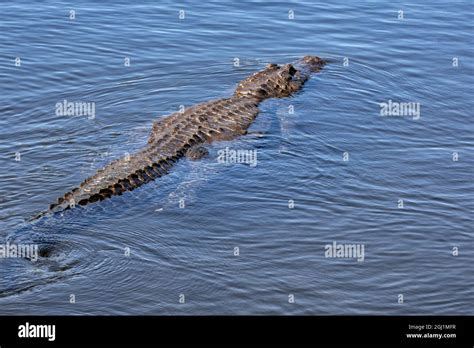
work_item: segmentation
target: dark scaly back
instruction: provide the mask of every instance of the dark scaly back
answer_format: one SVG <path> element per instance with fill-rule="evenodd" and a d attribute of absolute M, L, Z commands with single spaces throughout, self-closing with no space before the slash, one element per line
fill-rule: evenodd
<path fill-rule="evenodd" d="M 286 97 L 300 89 L 312 72 L 319 71 L 325 63 L 317 57 L 307 56 L 293 64 L 280 65 L 270 64 L 263 70 L 252 75 L 239 83 L 234 94 L 231 98 L 221 99 L 198 104 L 189 108 L 182 113 L 178 112 L 170 115 L 153 123 L 152 130 L 146 146 L 136 153 L 113 161 L 82 182 L 78 187 L 58 198 L 57 202 L 50 206 L 49 212 L 59 212 L 73 207 L 77 205 L 84 205 L 102 200 L 115 195 L 120 195 L 126 191 L 130 191 L 161 176 L 166 175 L 177 161 L 184 156 L 191 147 L 220 140 L 230 140 L 245 134 L 258 113 L 258 105 L 263 99 Z M 48 212 L 42 212 L 38 217 Z"/>
<path fill-rule="evenodd" d="M 113 161 L 82 182 L 79 186 L 58 199 L 49 209 L 53 212 L 65 210 L 77 205 L 84 205 L 100 201 L 115 195 L 120 195 L 126 191 L 130 191 L 157 178 L 167 174 L 173 165 L 186 154 L 187 150 L 194 146 L 220 140 L 229 140 L 244 134 L 258 113 L 256 100 L 249 98 L 229 98 L 199 104 L 190 108 L 183 113 L 175 113 L 154 123 L 147 145 L 140 151 L 132 155 Z"/>

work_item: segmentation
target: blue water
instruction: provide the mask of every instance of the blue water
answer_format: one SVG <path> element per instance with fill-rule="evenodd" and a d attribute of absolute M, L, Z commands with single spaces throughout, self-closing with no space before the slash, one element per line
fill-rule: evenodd
<path fill-rule="evenodd" d="M 53 256 L 33 262 L 23 259 L 0 259 L 0 314 L 460 314 L 474 314 L 473 171 L 474 2 L 417 2 L 389 1 L 284 2 L 268 3 L 253 1 L 223 2 L 100 2 L 84 1 L 59 4 L 49 0 L 44 2 L 8 1 L 0 4 L 0 241 L 12 236 L 24 240 L 53 240 L 58 247 Z M 144 146 L 153 120 L 199 102 L 231 95 L 237 82 L 270 63 L 288 63 L 308 53 L 331 61 L 292 98 L 265 101 L 251 130 L 260 135 L 212 145 L 208 158 L 195 162 L 181 161 L 170 175 L 122 196 L 30 224 L 24 222 L 108 162 Z M 216 161 L 217 151 L 226 147 L 257 150 L 258 164 L 254 167 L 244 164 L 222 165 Z M 64 100 L 96 103 L 96 118 L 56 115 L 55 104 Z M 325 257 L 325 246 L 334 242 L 365 245 L 365 260 Z M 420 103 L 420 117 L 380 116 L 380 103 L 389 101 Z M 70 19 L 70 10 L 75 10 L 75 19 Z"/>

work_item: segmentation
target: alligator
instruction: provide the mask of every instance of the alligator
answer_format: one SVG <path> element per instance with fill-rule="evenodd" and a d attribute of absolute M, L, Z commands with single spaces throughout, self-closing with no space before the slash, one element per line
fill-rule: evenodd
<path fill-rule="evenodd" d="M 201 103 L 170 115 L 154 122 L 147 144 L 138 152 L 113 161 L 82 182 L 79 186 L 59 197 L 56 202 L 50 205 L 49 209 L 37 215 L 35 219 L 47 214 L 52 214 L 106 199 L 115 195 L 120 195 L 167 174 L 176 162 L 184 157 L 194 161 L 208 154 L 205 145 L 220 140 L 230 140 L 246 134 L 248 129 L 259 112 L 259 103 L 266 99 L 287 97 L 298 91 L 313 73 L 320 71 L 326 62 L 317 56 L 306 56 L 291 64 L 280 65 L 268 64 L 264 70 L 257 72 L 240 82 L 231 97 Z"/>

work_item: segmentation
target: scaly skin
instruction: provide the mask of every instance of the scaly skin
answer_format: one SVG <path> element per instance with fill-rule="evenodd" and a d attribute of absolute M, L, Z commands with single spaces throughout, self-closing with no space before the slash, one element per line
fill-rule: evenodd
<path fill-rule="evenodd" d="M 233 97 L 202 103 L 189 108 L 183 113 L 178 112 L 157 121 L 153 125 L 147 145 L 135 154 L 113 161 L 82 182 L 79 186 L 61 197 L 46 211 L 37 216 L 66 210 L 78 205 L 84 205 L 102 200 L 136 188 L 168 173 L 174 163 L 185 156 L 196 160 L 204 152 L 194 151 L 200 146 L 219 140 L 230 140 L 245 134 L 257 115 L 259 103 L 265 99 L 287 97 L 300 89 L 313 72 L 317 72 L 326 64 L 319 57 L 307 56 L 293 64 L 281 66 L 270 64 L 263 70 L 256 73 L 239 83 Z"/>

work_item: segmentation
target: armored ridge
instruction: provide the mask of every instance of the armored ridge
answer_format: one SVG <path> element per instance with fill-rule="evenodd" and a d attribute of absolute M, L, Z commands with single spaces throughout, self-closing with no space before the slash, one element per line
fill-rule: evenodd
<path fill-rule="evenodd" d="M 167 174 L 176 162 L 185 156 L 192 160 L 199 159 L 208 152 L 203 145 L 220 140 L 230 140 L 245 134 L 258 113 L 258 105 L 263 99 L 288 97 L 300 89 L 312 73 L 317 72 L 326 64 L 323 60 L 314 56 L 307 56 L 294 63 L 283 65 L 269 64 L 265 69 L 254 74 L 239 83 L 232 97 L 198 104 L 187 109 L 182 113 L 178 112 L 154 122 L 147 145 L 135 154 L 113 161 L 82 182 L 78 187 L 60 197 L 48 210 L 39 214 L 35 218 L 50 213 L 60 212 L 74 207 L 100 201 L 115 195 L 120 195 Z"/>

